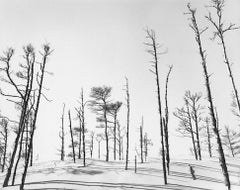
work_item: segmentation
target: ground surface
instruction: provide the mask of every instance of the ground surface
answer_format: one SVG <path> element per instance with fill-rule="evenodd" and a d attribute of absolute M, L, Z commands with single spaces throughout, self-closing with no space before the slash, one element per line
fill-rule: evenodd
<path fill-rule="evenodd" d="M 78 160 L 76 164 L 72 163 L 72 161 L 64 161 L 66 162 L 56 161 L 46 162 L 34 164 L 34 166 L 29 169 L 29 175 L 28 173 L 25 189 L 28 190 L 38 190 L 43 189 L 55 190 L 59 189 L 72 190 L 107 190 L 111 189 L 116 190 L 157 190 L 161 189 L 172 190 L 221 190 L 226 188 L 223 183 L 221 171 L 217 159 L 215 159 L 200 161 L 196 161 L 189 159 L 174 159 L 171 164 L 171 169 L 170 174 L 168 177 L 168 185 L 163 185 L 163 179 L 161 167 L 161 163 L 159 159 L 151 159 L 147 162 L 142 164 L 138 163 L 137 174 L 134 173 L 134 163 L 130 162 L 128 171 L 124 170 L 124 161 L 112 161 L 107 163 L 103 161 L 95 160 L 87 160 L 87 167 L 82 167 L 82 160 Z M 240 190 L 240 159 L 228 159 L 228 167 L 232 184 L 232 190 Z M 194 168 L 197 180 L 192 180 L 189 170 L 189 163 Z M 20 189 L 18 185 L 4 188 L 2 190 L 15 190 Z M 3 181 L 4 177 L 2 173 L 0 176 L 0 185 Z M 21 175 L 18 174 L 16 183 L 19 184 Z"/>

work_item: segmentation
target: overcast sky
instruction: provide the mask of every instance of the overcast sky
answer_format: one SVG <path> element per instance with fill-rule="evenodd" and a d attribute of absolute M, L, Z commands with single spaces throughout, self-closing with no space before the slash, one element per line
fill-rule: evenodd
<path fill-rule="evenodd" d="M 87 100 L 91 87 L 106 85 L 113 87 L 112 100 L 124 101 L 124 90 L 125 76 L 129 78 L 129 83 L 131 103 L 131 137 L 132 150 L 139 140 L 133 137 L 137 135 L 142 115 L 144 116 L 145 129 L 153 140 L 155 149 L 159 149 L 159 143 L 158 139 L 160 135 L 155 82 L 154 76 L 149 72 L 151 56 L 146 53 L 144 44 L 146 35 L 144 29 L 150 28 L 155 30 L 158 42 L 163 45 L 163 50 L 168 48 L 168 53 L 160 58 L 159 69 L 161 87 L 163 87 L 169 65 L 173 65 L 173 70 L 169 80 L 170 138 L 171 151 L 176 155 L 184 152 L 189 153 L 189 149 L 184 147 L 186 141 L 179 137 L 175 130 L 179 121 L 171 115 L 175 108 L 183 105 L 183 96 L 186 89 L 195 92 L 202 91 L 205 98 L 204 80 L 197 47 L 194 39 L 194 35 L 188 25 L 189 21 L 185 14 L 188 1 L 184 0 L 40 0 L 0 0 L 0 52 L 4 51 L 8 47 L 16 48 L 15 64 L 21 61 L 22 46 L 31 43 L 39 50 L 43 43 L 49 42 L 54 50 L 47 66 L 48 71 L 53 72 L 54 76 L 46 77 L 45 84 L 51 90 L 45 93 L 53 101 L 50 103 L 43 100 L 40 108 L 35 141 L 35 154 L 40 154 L 40 160 L 56 158 L 57 149 L 60 147 L 58 135 L 61 122 L 60 118 L 63 102 L 67 103 L 67 109 L 71 109 L 74 116 L 74 108 L 80 95 L 82 86 Z M 221 47 L 208 39 L 212 36 L 212 27 L 204 34 L 203 43 L 208 55 L 209 73 L 213 73 L 211 79 L 214 101 L 218 109 L 221 126 L 228 124 L 235 129 L 239 129 L 238 122 L 231 112 L 231 84 L 223 60 Z M 228 50 L 237 84 L 240 91 L 240 56 L 239 52 L 240 42 L 240 31 L 233 31 L 226 36 Z M 240 25 L 239 0 L 228 0 L 223 19 Z M 208 9 L 204 6 L 209 4 L 209 0 L 191 0 L 192 6 L 198 9 L 199 26 L 203 27 L 210 26 L 204 17 Z M 15 112 L 12 104 L 7 103 L 0 97 L 0 108 L 2 113 L 14 118 Z M 87 128 L 94 129 L 95 125 L 95 115 L 87 110 L 86 115 Z M 122 107 L 120 115 L 121 124 L 125 126 L 126 108 Z M 163 94 L 165 88 L 161 89 Z"/>

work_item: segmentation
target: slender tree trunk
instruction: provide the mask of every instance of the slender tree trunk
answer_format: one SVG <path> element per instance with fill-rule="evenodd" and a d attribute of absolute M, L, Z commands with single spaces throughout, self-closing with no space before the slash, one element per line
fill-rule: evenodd
<path fill-rule="evenodd" d="M 82 149 L 81 151 L 82 139 L 82 127 L 81 116 L 78 117 L 80 117 L 79 120 L 80 120 L 79 127 L 79 147 L 78 158 L 81 159 L 81 153 Z"/>
<path fill-rule="evenodd" d="M 142 118 L 142 124 L 140 126 L 140 150 L 141 152 L 140 151 L 141 157 L 141 163 L 143 163 L 143 116 Z"/>
<path fill-rule="evenodd" d="M 85 110 L 84 105 L 85 107 L 84 103 L 83 90 L 82 88 L 81 95 L 81 102 L 82 106 L 81 104 L 82 109 L 81 107 L 82 117 L 82 131 L 83 147 L 83 165 L 85 168 L 86 164 L 86 155 L 85 140 L 85 112 L 84 108 Z"/>
<path fill-rule="evenodd" d="M 130 98 L 129 91 L 128 80 L 126 77 L 126 93 L 127 109 L 127 128 L 126 139 L 127 137 L 126 142 L 127 140 L 126 147 L 126 159 L 125 166 L 125 170 L 128 170 L 129 153 L 129 132 L 130 116 Z"/>
<path fill-rule="evenodd" d="M 43 83 L 45 72 L 45 68 L 47 61 L 48 56 L 50 55 L 52 51 L 48 45 L 44 45 L 44 50 L 42 64 L 40 64 L 41 75 L 40 80 L 38 83 L 39 86 L 38 93 L 35 110 L 34 109 L 34 113 L 32 125 L 32 130 L 30 136 L 30 141 L 29 145 L 27 158 L 25 163 L 24 170 L 22 177 L 21 183 L 20 186 L 20 190 L 24 190 L 24 187 L 27 173 L 29 162 L 31 150 L 33 149 L 33 143 L 34 133 L 36 128 L 36 124 L 38 112 L 40 104 L 41 97 L 42 93 Z"/>
<path fill-rule="evenodd" d="M 195 106 L 195 102 L 193 102 L 193 107 L 194 119 L 196 131 L 197 146 L 198 156 L 199 160 L 200 160 L 202 159 L 201 152 L 200 140 L 199 133 L 199 126 L 198 122 L 197 111 Z"/>
<path fill-rule="evenodd" d="M 28 80 L 25 91 L 25 94 L 23 98 L 23 105 L 22 107 L 20 119 L 18 127 L 18 131 L 17 135 L 15 139 L 14 146 L 10 161 L 6 176 L 5 177 L 3 184 L 3 187 L 7 187 L 9 182 L 12 171 L 13 166 L 14 164 L 15 158 L 17 151 L 18 145 L 21 135 L 21 134 L 24 130 L 25 124 L 24 126 L 26 114 L 31 92 L 32 88 L 33 80 L 33 71 L 34 69 L 32 64 L 32 66 L 32 67 L 28 69 Z"/>
<path fill-rule="evenodd" d="M 101 154 L 100 145 L 100 141 L 98 141 L 98 158 L 100 161 L 100 152 Z"/>
<path fill-rule="evenodd" d="M 6 163 L 6 156 L 7 152 L 8 140 L 8 136 L 7 132 L 8 134 L 7 129 L 5 129 L 4 144 L 3 160 L 2 171 L 3 172 L 4 172 Z"/>
<path fill-rule="evenodd" d="M 117 113 L 115 110 L 114 117 L 114 160 L 116 160 L 116 142 L 117 144 L 116 139 L 117 141 L 116 137 L 117 139 L 116 134 L 116 129 L 117 125 L 116 127 L 117 117 Z"/>
<path fill-rule="evenodd" d="M 15 165 L 13 173 L 12 182 L 12 187 L 15 183 L 15 179 L 18 165 L 21 158 L 22 152 L 22 150 L 23 144 L 22 144 L 24 133 L 23 131 L 21 134 L 20 142 L 21 142 L 19 145 L 19 150 L 17 159 Z M 28 149 L 24 150 L 27 151 L 27 150 Z M 25 159 L 27 158 L 26 156 Z"/>
<path fill-rule="evenodd" d="M 209 156 L 211 159 L 212 155 L 212 148 L 211 139 L 209 125 L 209 121 L 210 120 L 206 119 L 206 124 L 207 132 L 207 136 L 208 148 Z"/>
<path fill-rule="evenodd" d="M 108 132 L 107 117 L 107 113 L 105 112 L 107 112 L 105 108 L 104 110 L 104 117 L 105 129 L 105 133 L 106 147 L 106 159 L 105 159 L 108 163 L 109 159 L 109 145 Z M 104 101 L 105 105 L 106 107 L 106 104 Z"/>
<path fill-rule="evenodd" d="M 198 44 L 200 56 L 201 56 L 202 63 L 204 75 L 205 77 L 205 83 L 207 94 L 209 105 L 209 109 L 212 121 L 213 130 L 217 140 L 218 149 L 219 157 L 219 161 L 223 174 L 225 184 L 228 190 L 232 189 L 231 188 L 230 179 L 229 180 L 229 175 L 225 159 L 224 150 L 223 152 L 222 144 L 220 136 L 216 118 L 214 111 L 214 107 L 213 100 L 211 92 L 209 77 L 209 75 L 207 69 L 206 57 L 205 52 L 202 47 L 201 36 L 201 34 L 205 31 L 199 31 L 199 30 L 195 16 L 196 10 L 191 9 L 189 3 L 188 8 L 192 17 L 191 19 L 192 23 L 192 25 L 191 26 L 194 31 L 195 35 L 195 39 Z"/>
<path fill-rule="evenodd" d="M 74 164 L 76 162 L 75 159 L 75 149 L 73 137 L 72 128 L 71 117 L 70 110 L 68 111 L 69 121 L 70 132 L 71 138 L 72 148 L 73 158 Z"/>
<path fill-rule="evenodd" d="M 166 78 L 165 89 L 165 122 L 164 129 L 165 137 L 166 153 L 167 168 L 168 174 L 169 176 L 170 168 L 170 159 L 169 142 L 168 125 L 169 116 L 168 103 L 168 83 L 170 74 L 172 70 L 173 66 L 171 65 L 169 68 L 169 70 Z"/>
<path fill-rule="evenodd" d="M 64 161 L 65 155 L 65 148 L 64 150 L 65 139 L 64 124 L 64 117 L 65 107 L 65 103 L 63 106 L 63 110 L 61 120 L 62 121 L 61 128 L 61 136 L 60 134 L 61 142 L 61 161 Z"/>
<path fill-rule="evenodd" d="M 197 159 L 198 161 L 198 156 L 196 148 L 195 139 L 193 128 L 192 124 L 191 115 L 189 107 L 189 104 L 187 100 L 185 98 L 186 108 L 187 106 L 187 111 L 189 122 L 190 131 L 192 142 L 194 153 L 196 161 Z"/>

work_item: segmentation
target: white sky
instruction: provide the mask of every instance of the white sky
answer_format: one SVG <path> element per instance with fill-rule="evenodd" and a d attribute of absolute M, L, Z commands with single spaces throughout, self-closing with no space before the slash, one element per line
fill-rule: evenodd
<path fill-rule="evenodd" d="M 14 0 L 8 1 L 0 0 L 0 21 L 1 25 L 0 36 L 0 52 L 11 46 L 16 49 L 16 65 L 21 58 L 22 46 L 31 43 L 39 49 L 43 43 L 49 42 L 54 50 L 47 67 L 49 71 L 54 72 L 54 76 L 45 78 L 45 86 L 51 89 L 47 94 L 49 98 L 55 100 L 50 103 L 43 101 L 40 108 L 35 144 L 35 153 L 40 155 L 40 159 L 49 159 L 56 158 L 56 149 L 60 147 L 58 135 L 63 101 L 74 112 L 73 106 L 77 106 L 76 102 L 80 95 L 81 87 L 85 90 L 85 98 L 88 98 L 90 87 L 108 85 L 113 87 L 113 100 L 124 101 L 124 77 L 128 76 L 131 99 L 131 115 L 132 149 L 138 143 L 137 130 L 143 114 L 145 121 L 145 127 L 154 143 L 156 149 L 160 148 L 158 139 L 160 135 L 154 76 L 149 72 L 151 56 L 146 53 L 144 28 L 149 27 L 155 30 L 160 44 L 168 49 L 168 53 L 160 58 L 160 79 L 163 87 L 168 69 L 168 65 L 173 65 L 173 71 L 169 81 L 170 141 L 171 150 L 174 155 L 190 151 L 186 147 L 186 140 L 177 137 L 175 130 L 178 124 L 178 120 L 172 116 L 173 110 L 183 104 L 182 98 L 185 90 L 201 91 L 205 93 L 204 82 L 198 51 L 193 34 L 189 27 L 187 17 L 183 14 L 186 10 L 187 1 L 183 0 L 58 0 Z M 231 84 L 227 74 L 226 67 L 223 63 L 221 50 L 217 44 L 208 40 L 212 35 L 211 26 L 204 39 L 204 46 L 207 50 L 208 55 L 209 73 L 215 73 L 211 76 L 214 100 L 218 109 L 221 125 L 229 124 L 234 128 L 238 129 L 236 118 L 232 114 L 230 110 L 231 96 Z M 239 87 L 240 77 L 239 55 L 240 31 L 234 31 L 226 36 L 227 44 L 231 61 L 235 63 L 233 69 L 237 84 Z M 224 20 L 240 24 L 239 0 L 232 0 L 227 2 Z M 208 12 L 204 5 L 208 4 L 209 0 L 191 0 L 192 6 L 198 8 L 199 25 L 203 27 L 208 26 L 204 15 Z M 6 108 L 7 103 L 0 97 L 0 108 L 2 113 L 14 117 L 15 113 L 14 109 Z M 95 115 L 87 110 L 87 127 L 91 129 L 95 128 Z M 122 108 L 120 115 L 122 125 L 125 125 L 126 108 Z"/>

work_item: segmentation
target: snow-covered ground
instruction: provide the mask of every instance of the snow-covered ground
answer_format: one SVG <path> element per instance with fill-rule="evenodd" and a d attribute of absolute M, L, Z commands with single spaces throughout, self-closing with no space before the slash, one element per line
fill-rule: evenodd
<path fill-rule="evenodd" d="M 168 185 L 163 185 L 163 178 L 160 160 L 152 158 L 147 162 L 142 164 L 138 162 L 137 173 L 134 172 L 134 162 L 129 162 L 129 170 L 124 170 L 124 161 L 112 161 L 108 162 L 91 159 L 87 160 L 87 167 L 82 167 L 82 160 L 78 160 L 75 164 L 71 161 L 67 161 L 63 162 L 59 161 L 36 163 L 33 167 L 29 168 L 25 189 L 32 189 L 36 190 L 45 189 L 58 190 L 56 189 L 75 190 L 106 190 L 110 189 L 119 190 L 128 190 L 132 189 L 141 190 L 155 190 L 159 189 L 174 190 L 220 190 L 225 189 L 219 164 L 216 158 L 201 161 L 197 161 L 190 159 L 172 159 L 170 175 L 168 177 Z M 240 161 L 237 159 L 228 159 L 228 167 L 232 184 L 232 190 L 240 190 Z M 197 180 L 193 180 L 189 171 L 189 163 L 194 168 Z M 18 185 L 5 188 L 2 189 L 6 190 L 14 190 L 19 189 Z M 2 173 L 0 176 L 0 185 L 3 181 L 4 177 Z M 19 184 L 21 176 L 18 174 L 16 183 Z"/>

